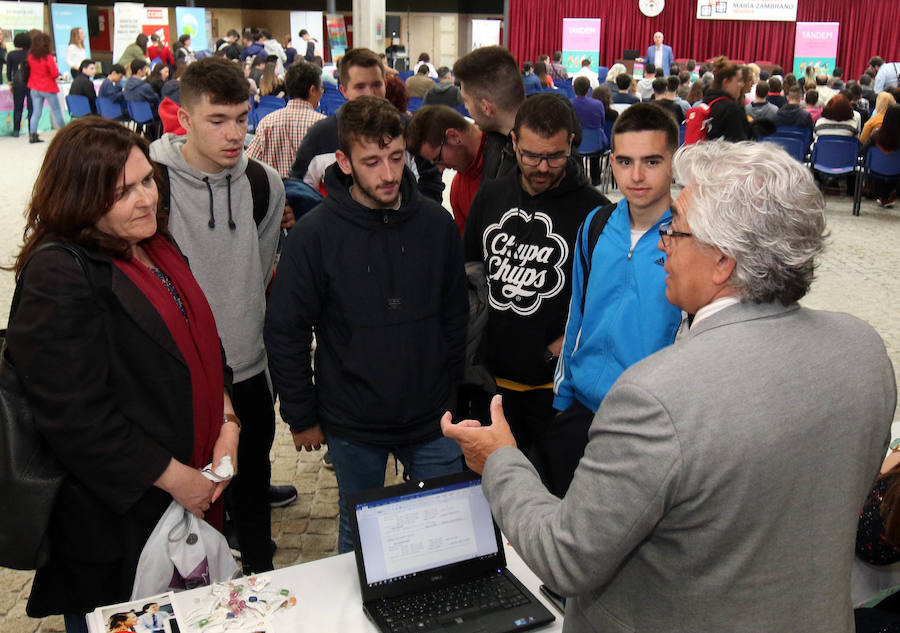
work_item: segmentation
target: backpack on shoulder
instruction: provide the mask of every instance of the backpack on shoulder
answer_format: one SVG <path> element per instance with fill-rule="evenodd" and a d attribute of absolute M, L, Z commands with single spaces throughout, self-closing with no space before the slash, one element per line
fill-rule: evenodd
<path fill-rule="evenodd" d="M 708 104 L 702 103 L 687 110 L 685 117 L 685 133 L 684 144 L 687 145 L 704 141 L 707 139 L 708 131 L 711 121 L 709 114 L 712 105 L 718 101 L 727 98 L 723 96 L 715 99 Z"/>

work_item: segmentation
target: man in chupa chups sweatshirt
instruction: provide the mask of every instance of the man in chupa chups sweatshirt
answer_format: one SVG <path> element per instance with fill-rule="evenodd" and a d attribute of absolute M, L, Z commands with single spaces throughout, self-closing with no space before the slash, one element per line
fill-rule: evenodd
<path fill-rule="evenodd" d="M 160 197 L 170 205 L 169 229 L 186 258 L 212 309 L 229 365 L 234 373 L 233 405 L 242 427 L 238 456 L 238 473 L 228 490 L 232 497 L 227 507 L 236 527 L 245 571 L 260 572 L 272 569 L 269 485 L 271 469 L 268 457 L 274 435 L 274 404 L 266 372 L 267 360 L 262 333 L 265 309 L 265 289 L 271 278 L 285 199 L 283 184 L 274 169 L 246 158 L 243 147 L 248 111 L 248 86 L 239 67 L 220 58 L 206 58 L 188 66 L 181 79 L 179 120 L 187 136 L 165 135 L 151 145 L 151 157 L 164 168 L 170 188 L 168 197 L 164 187 Z M 282 490 L 284 501 L 296 496 L 296 490 Z"/>

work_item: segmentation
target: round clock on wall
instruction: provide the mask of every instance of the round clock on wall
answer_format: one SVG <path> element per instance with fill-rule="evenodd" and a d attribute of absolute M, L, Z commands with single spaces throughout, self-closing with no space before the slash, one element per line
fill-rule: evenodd
<path fill-rule="evenodd" d="M 656 17 L 663 11 L 665 4 L 665 0 L 639 0 L 639 6 L 640 10 L 645 16 L 652 17 Z"/>

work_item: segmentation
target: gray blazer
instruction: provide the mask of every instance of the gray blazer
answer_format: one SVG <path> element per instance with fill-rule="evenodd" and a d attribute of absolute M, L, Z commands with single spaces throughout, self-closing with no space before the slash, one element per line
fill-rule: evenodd
<path fill-rule="evenodd" d="M 896 401 L 894 374 L 881 339 L 869 325 L 849 315 L 803 309 L 795 305 L 741 303 L 706 318 L 680 340 L 627 370 L 612 388 L 593 420 L 585 453 L 564 501 L 547 493 L 529 462 L 515 448 L 501 448 L 488 459 L 484 474 L 484 490 L 501 528 L 525 561 L 552 588 L 569 597 L 564 631 L 643 632 L 852 632 L 850 573 L 858 514 L 884 454 Z"/>

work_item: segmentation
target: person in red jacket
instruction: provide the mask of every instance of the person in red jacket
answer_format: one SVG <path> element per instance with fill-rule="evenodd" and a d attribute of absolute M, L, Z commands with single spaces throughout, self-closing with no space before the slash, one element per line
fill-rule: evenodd
<path fill-rule="evenodd" d="M 37 133 L 45 101 L 49 104 L 51 111 L 52 124 L 55 129 L 61 128 L 64 124 L 58 93 L 59 89 L 55 80 L 60 76 L 55 58 L 50 53 L 51 40 L 48 34 L 41 32 L 35 32 L 32 37 L 32 42 L 27 61 L 30 69 L 30 73 L 27 85 L 31 93 L 33 108 L 29 128 L 30 135 L 29 142 L 33 143 L 42 142 Z"/>
<path fill-rule="evenodd" d="M 170 70 L 174 70 L 175 65 L 175 61 L 171 51 L 167 45 L 163 42 L 157 32 L 150 35 L 151 44 L 147 48 L 147 57 L 152 61 L 158 58 L 164 63 L 170 66 Z"/>

